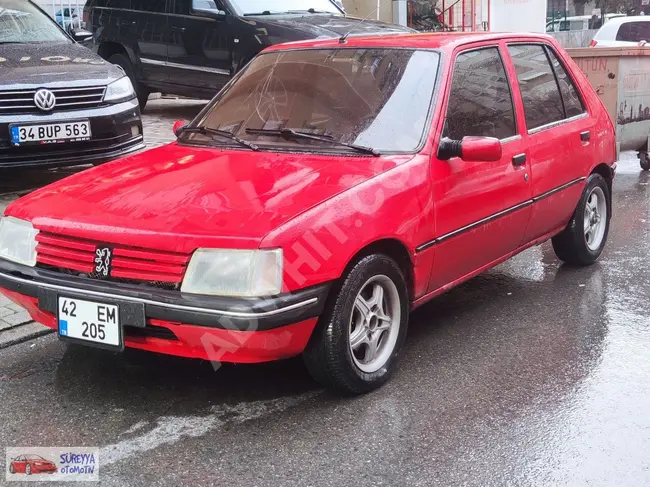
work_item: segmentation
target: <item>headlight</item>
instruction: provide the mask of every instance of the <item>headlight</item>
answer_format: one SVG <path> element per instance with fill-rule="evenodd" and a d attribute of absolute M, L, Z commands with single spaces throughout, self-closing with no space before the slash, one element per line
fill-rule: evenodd
<path fill-rule="evenodd" d="M 104 101 L 113 102 L 121 101 L 133 98 L 135 94 L 131 81 L 126 75 L 118 80 L 108 85 L 104 97 Z"/>
<path fill-rule="evenodd" d="M 199 294 L 250 297 L 255 297 L 275 295 L 280 293 L 282 288 L 282 265 L 283 261 L 281 249 L 267 250 L 238 250 L 216 249 L 199 249 L 192 256 L 181 287 L 182 292 Z"/>
<path fill-rule="evenodd" d="M 36 242 L 35 238 L 39 231 L 34 229 L 31 223 L 11 217 L 0 218 L 0 257 L 17 263 L 33 267 L 36 265 Z"/>

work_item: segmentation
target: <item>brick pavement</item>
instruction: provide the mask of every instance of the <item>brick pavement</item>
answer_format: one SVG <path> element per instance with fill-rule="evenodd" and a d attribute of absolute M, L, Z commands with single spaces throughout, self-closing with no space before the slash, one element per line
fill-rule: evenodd
<path fill-rule="evenodd" d="M 195 100 L 162 99 L 150 100 L 143 114 L 144 137 L 148 148 L 153 148 L 169 142 L 175 138 L 172 132 L 173 123 L 180 118 L 190 120 L 205 106 L 205 101 Z M 47 328 L 32 322 L 27 312 L 0 294 L 0 348 L 49 332 Z M 33 181 L 18 181 L 11 184 L 14 189 L 11 193 L 0 194 L 0 214 L 14 200 L 20 195 L 35 189 Z M 38 175 L 38 180 L 52 181 L 70 174 L 69 170 L 49 172 L 45 175 Z"/>

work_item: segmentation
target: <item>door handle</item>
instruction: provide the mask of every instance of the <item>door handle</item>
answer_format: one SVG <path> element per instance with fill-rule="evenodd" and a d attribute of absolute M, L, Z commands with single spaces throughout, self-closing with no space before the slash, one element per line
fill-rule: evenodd
<path fill-rule="evenodd" d="M 585 131 L 580 133 L 580 137 L 581 141 L 585 142 L 590 140 L 590 131 Z"/>
<path fill-rule="evenodd" d="M 182 27 L 172 26 L 172 31 L 182 33 L 186 32 L 186 28 Z"/>
<path fill-rule="evenodd" d="M 513 156 L 512 161 L 513 166 L 521 166 L 525 164 L 527 159 L 525 154 L 524 153 Z"/>
<path fill-rule="evenodd" d="M 125 27 L 131 27 L 136 25 L 136 21 L 129 21 L 123 20 L 119 22 L 119 25 Z"/>

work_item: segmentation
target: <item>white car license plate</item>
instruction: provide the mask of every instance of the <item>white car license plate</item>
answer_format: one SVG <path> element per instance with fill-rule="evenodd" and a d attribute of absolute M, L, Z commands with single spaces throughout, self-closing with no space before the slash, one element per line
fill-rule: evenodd
<path fill-rule="evenodd" d="M 25 144 L 36 143 L 41 144 L 82 141 L 91 139 L 91 129 L 89 120 L 81 121 L 33 125 L 11 125 L 10 132 L 12 144 L 16 146 Z"/>
<path fill-rule="evenodd" d="M 58 297 L 58 328 L 60 336 L 77 341 L 83 341 L 110 347 L 122 347 L 122 336 L 119 319 L 119 306 L 63 297 Z"/>

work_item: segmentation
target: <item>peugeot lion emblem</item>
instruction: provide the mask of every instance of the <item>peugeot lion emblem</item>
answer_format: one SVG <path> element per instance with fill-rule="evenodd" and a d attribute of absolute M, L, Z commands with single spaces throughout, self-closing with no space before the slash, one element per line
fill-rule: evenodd
<path fill-rule="evenodd" d="M 112 262 L 112 253 L 111 249 L 107 248 L 96 248 L 96 256 L 94 260 L 95 264 L 95 271 L 99 277 L 103 278 L 107 278 L 110 273 Z"/>
<path fill-rule="evenodd" d="M 46 89 L 41 89 L 35 92 L 34 98 L 34 102 L 36 107 L 44 111 L 50 111 L 55 107 L 56 103 L 56 99 L 54 94 L 50 91 Z"/>

